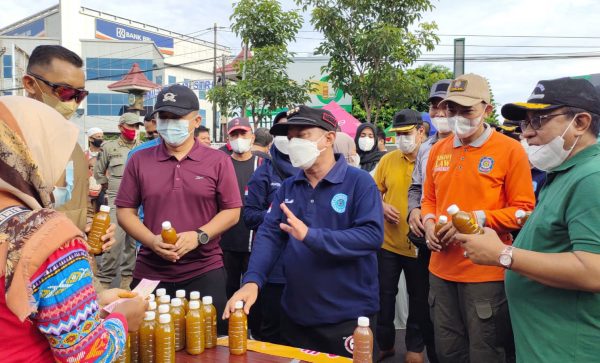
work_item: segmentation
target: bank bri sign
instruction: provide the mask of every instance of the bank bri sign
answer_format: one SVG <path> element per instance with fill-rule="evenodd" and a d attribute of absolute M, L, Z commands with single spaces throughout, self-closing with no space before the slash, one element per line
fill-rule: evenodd
<path fill-rule="evenodd" d="M 107 21 L 100 19 L 96 19 L 96 30 L 95 35 L 97 39 L 112 40 L 122 40 L 143 41 L 154 42 L 155 44 L 163 54 L 170 55 L 174 55 L 174 39 L 172 38 L 138 29 Z"/>

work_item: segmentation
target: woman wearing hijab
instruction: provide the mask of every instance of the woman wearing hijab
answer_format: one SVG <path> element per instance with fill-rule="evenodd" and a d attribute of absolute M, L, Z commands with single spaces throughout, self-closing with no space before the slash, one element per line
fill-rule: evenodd
<path fill-rule="evenodd" d="M 378 143 L 377 128 L 374 124 L 368 123 L 363 123 L 358 128 L 354 140 L 357 152 L 360 158 L 360 168 L 370 173 L 376 166 L 385 152 L 379 151 L 378 148 Z"/>
<path fill-rule="evenodd" d="M 63 173 L 75 145 L 78 129 L 53 109 L 39 101 L 19 96 L 0 97 L 0 362 L 113 362 L 122 354 L 125 345 L 127 329 L 138 329 L 145 305 L 141 297 L 129 299 L 117 305 L 111 314 L 102 319 L 92 280 L 92 274 L 88 255 L 81 231 L 63 214 L 50 209 L 53 203 L 52 194 L 55 183 Z M 116 299 L 107 296 L 103 297 L 109 301 Z"/>
<path fill-rule="evenodd" d="M 360 159 L 357 153 L 356 147 L 351 137 L 347 134 L 343 132 L 339 131 L 336 133 L 336 137 L 333 148 L 334 153 L 342 155 L 346 160 L 348 164 L 355 167 L 359 167 Z"/>

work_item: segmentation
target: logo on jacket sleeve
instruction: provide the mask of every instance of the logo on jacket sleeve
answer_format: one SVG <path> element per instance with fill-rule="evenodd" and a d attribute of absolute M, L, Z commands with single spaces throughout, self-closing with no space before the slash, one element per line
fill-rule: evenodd
<path fill-rule="evenodd" d="M 331 201 L 331 205 L 334 211 L 335 211 L 340 214 L 345 212 L 346 210 L 348 196 L 347 195 L 342 193 L 337 193 L 339 194 L 334 195 Z"/>
<path fill-rule="evenodd" d="M 494 163 L 494 159 L 490 157 L 482 157 L 480 160 L 478 170 L 482 173 L 488 173 L 492 170 Z"/>

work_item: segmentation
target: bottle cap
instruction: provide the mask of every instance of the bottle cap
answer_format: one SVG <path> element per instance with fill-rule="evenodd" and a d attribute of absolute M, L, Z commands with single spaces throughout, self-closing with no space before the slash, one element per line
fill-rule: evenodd
<path fill-rule="evenodd" d="M 186 291 L 184 290 L 177 290 L 176 293 L 176 297 L 179 298 L 185 298 L 186 296 Z"/>
<path fill-rule="evenodd" d="M 155 301 L 155 296 L 154 294 L 150 294 L 148 297 L 148 301 Z"/>
<path fill-rule="evenodd" d="M 449 215 L 453 215 L 459 212 L 460 211 L 458 206 L 454 204 L 449 207 L 448 207 L 447 211 Z"/>
<path fill-rule="evenodd" d="M 159 298 L 160 305 L 161 304 L 169 304 L 171 299 L 170 296 L 171 295 L 164 295 Z"/>
<path fill-rule="evenodd" d="M 155 312 L 153 311 L 146 311 L 145 314 L 144 320 L 146 321 L 150 321 L 155 320 Z"/>
<path fill-rule="evenodd" d="M 106 205 L 102 205 L 99 210 L 102 212 L 109 213 L 110 211 L 110 207 Z"/>
<path fill-rule="evenodd" d="M 162 229 L 164 230 L 168 230 L 172 228 L 171 222 L 169 221 L 164 221 L 162 224 Z"/>
<path fill-rule="evenodd" d="M 159 298 L 164 295 L 166 295 L 166 289 L 164 288 L 158 288 L 160 289 L 156 289 L 156 297 L 160 297 Z"/>
<path fill-rule="evenodd" d="M 195 309 L 199 309 L 200 307 L 200 301 L 196 300 L 191 300 L 189 304 L 189 308 L 190 310 Z"/>
<path fill-rule="evenodd" d="M 156 301 L 150 301 L 148 304 L 148 311 L 153 311 L 157 309 L 157 305 Z"/>
<path fill-rule="evenodd" d="M 520 210 L 520 209 L 515 212 L 515 216 L 517 219 L 521 219 L 525 217 L 526 216 L 526 212 L 524 210 Z"/>
<path fill-rule="evenodd" d="M 193 300 L 199 300 L 200 298 L 200 292 L 196 291 L 192 291 L 191 293 L 190 291 L 190 299 Z"/>
<path fill-rule="evenodd" d="M 170 307 L 169 305 L 163 304 L 158 307 L 158 313 L 161 314 L 165 314 L 169 313 Z"/>
<path fill-rule="evenodd" d="M 441 215 L 438 220 L 438 223 L 443 224 L 449 223 L 448 222 L 448 217 L 444 215 Z"/>
<path fill-rule="evenodd" d="M 203 306 L 204 305 L 210 305 L 214 302 L 213 301 L 211 296 L 204 296 L 202 299 Z"/>
<path fill-rule="evenodd" d="M 363 327 L 369 327 L 370 322 L 368 317 L 367 317 L 362 316 L 358 318 L 358 326 Z"/>
<path fill-rule="evenodd" d="M 161 314 L 159 317 L 159 323 L 164 324 L 170 323 L 171 321 L 171 316 L 168 314 Z"/>
<path fill-rule="evenodd" d="M 235 304 L 235 309 L 242 309 L 244 304 L 243 301 L 236 301 Z"/>
<path fill-rule="evenodd" d="M 174 307 L 178 307 L 182 306 L 182 302 L 180 298 L 175 298 L 171 300 L 171 305 Z"/>

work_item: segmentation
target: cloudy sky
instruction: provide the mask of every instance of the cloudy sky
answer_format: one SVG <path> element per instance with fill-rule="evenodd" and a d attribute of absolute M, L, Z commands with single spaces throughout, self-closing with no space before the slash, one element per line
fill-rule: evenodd
<path fill-rule="evenodd" d="M 452 69 L 452 62 L 447 60 L 453 53 L 453 38 L 466 37 L 466 56 L 487 59 L 467 61 L 465 71 L 481 74 L 489 79 L 497 102 L 503 103 L 527 99 L 537 80 L 573 75 L 600 73 L 600 35 L 597 24 L 597 16 L 600 12 L 600 2 L 593 0 L 507 0 L 486 2 L 478 0 L 434 0 L 435 10 L 424 15 L 424 21 L 434 21 L 438 24 L 441 41 L 435 51 L 423 55 L 418 65 L 426 62 L 443 64 Z M 83 6 L 143 22 L 186 34 L 197 32 L 212 26 L 215 22 L 220 26 L 229 26 L 233 1 L 213 0 L 180 1 L 136 0 L 121 1 L 91 0 L 80 0 Z M 0 27 L 56 4 L 58 0 L 37 0 L 33 2 L 18 0 L 2 1 L 3 9 L 0 18 Z M 323 36 L 312 29 L 309 19 L 309 14 L 305 14 L 305 22 L 296 42 L 289 48 L 301 55 L 312 52 Z M 534 55 L 558 55 L 562 58 L 566 53 L 578 55 L 596 54 L 598 58 L 586 58 L 525 61 L 490 60 L 489 58 L 512 56 L 529 58 Z M 220 42 L 239 53 L 240 43 L 231 32 L 222 31 L 218 33 Z M 281 0 L 285 9 L 297 8 L 292 0 Z M 212 41 L 212 33 L 208 32 L 202 38 Z"/>

